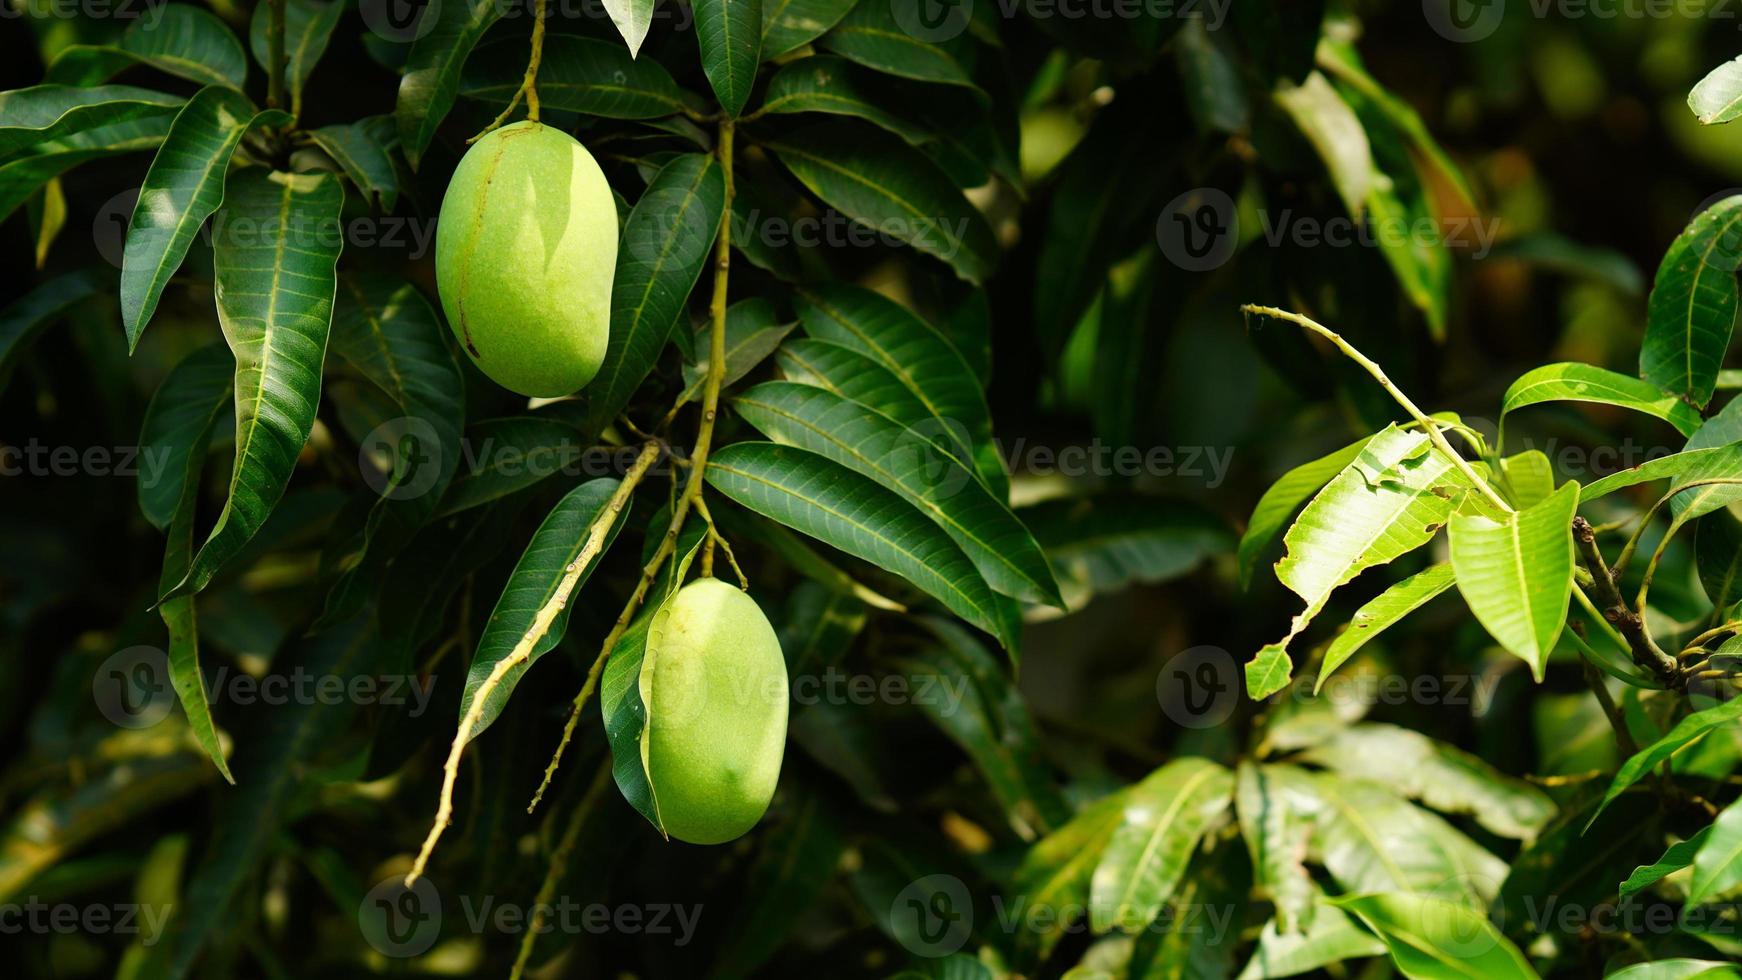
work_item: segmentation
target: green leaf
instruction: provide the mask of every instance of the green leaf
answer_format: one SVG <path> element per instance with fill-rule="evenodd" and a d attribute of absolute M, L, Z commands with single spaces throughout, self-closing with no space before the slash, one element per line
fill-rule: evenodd
<path fill-rule="evenodd" d="M 635 58 L 650 28 L 657 0 L 603 0 L 604 8 L 626 43 L 630 55 Z"/>
<path fill-rule="evenodd" d="M 819 455 L 767 443 L 743 442 L 722 448 L 708 460 L 707 481 L 732 500 L 760 514 L 907 579 L 968 622 L 998 637 L 1013 657 L 1017 636 L 998 611 L 995 596 L 952 539 L 896 494 Z"/>
<path fill-rule="evenodd" d="M 1553 800 L 1530 783 L 1505 775 L 1480 758 L 1409 729 L 1391 725 L 1368 723 L 1353 726 L 1308 749 L 1301 759 L 1353 777 L 1384 783 L 1394 792 L 1419 801 L 1441 812 L 1468 815 L 1490 832 L 1503 837 L 1525 839 L 1535 836 L 1556 813 Z"/>
<path fill-rule="evenodd" d="M 0 219 L 7 217 L 48 182 L 71 168 L 88 161 L 160 146 L 170 130 L 173 116 L 165 114 L 135 118 L 69 134 L 36 145 L 31 153 L 0 165 Z"/>
<path fill-rule="evenodd" d="M 1406 802 L 1379 783 L 1318 774 L 1288 784 L 1291 791 L 1317 804 L 1314 816 L 1316 852 L 1322 855 L 1322 863 L 1345 893 L 1397 891 L 1434 895 L 1479 909 L 1506 877 L 1506 865 L 1440 819 Z"/>
<path fill-rule="evenodd" d="M 241 92 L 247 75 L 247 58 L 240 42 L 221 19 L 205 9 L 188 4 L 165 4 L 151 16 L 133 21 L 115 46 L 71 45 L 63 49 L 48 69 L 46 81 L 80 85 L 97 85 L 133 64 L 142 64 L 201 85 L 217 85 Z"/>
<path fill-rule="evenodd" d="M 1607 975 L 1606 980 L 1717 980 L 1742 976 L 1742 970 L 1732 963 L 1684 958 L 1671 958 L 1636 964 Z"/>
<path fill-rule="evenodd" d="M 1019 509 L 1016 515 L 1029 527 L 1045 553 L 1070 610 L 1080 609 L 1095 595 L 1110 593 L 1134 582 L 1154 584 L 1186 574 L 1210 557 L 1227 551 L 1232 543 L 1232 533 L 1221 516 L 1184 500 L 1105 492 L 1094 496 L 1057 498 Z"/>
<path fill-rule="evenodd" d="M 303 89 L 314 68 L 324 53 L 345 6 L 343 0 L 282 0 L 284 7 L 284 84 L 291 97 L 290 113 L 300 119 Z M 257 62 L 271 75 L 270 48 L 268 34 L 272 3 L 260 3 L 255 8 L 250 27 L 250 48 Z"/>
<path fill-rule="evenodd" d="M 1173 46 L 1184 85 L 1187 104 L 1201 128 L 1232 134 L 1245 131 L 1249 127 L 1251 110 L 1244 91 L 1235 55 L 1218 35 L 1206 28 L 1201 18 L 1190 18 L 1180 29 Z"/>
<path fill-rule="evenodd" d="M 470 666 L 458 711 L 464 719 L 481 685 L 532 629 L 538 612 L 555 596 L 565 577 L 577 574 L 569 599 L 542 636 L 537 638 L 525 663 L 510 670 L 493 690 L 476 725 L 463 736 L 468 742 L 483 732 L 502 712 L 519 681 L 539 658 L 557 645 L 566 631 L 574 600 L 628 518 L 627 507 L 614 517 L 599 549 L 585 566 L 570 572 L 589 538 L 589 528 L 605 511 L 620 482 L 607 477 L 582 483 L 562 498 L 548 513 L 513 570 L 482 632 Z"/>
<path fill-rule="evenodd" d="M 1012 597 L 1063 606 L 1043 552 L 1023 524 L 953 456 L 934 452 L 930 440 L 884 415 L 823 389 L 782 381 L 763 383 L 739 395 L 733 405 L 746 420 L 773 440 L 825 456 L 893 490 L 937 524 L 960 546 L 994 589 Z"/>
<path fill-rule="evenodd" d="M 512 494 L 568 469 L 581 458 L 587 446 L 580 431 L 564 421 L 538 416 L 516 416 L 482 421 L 470 427 L 464 439 L 469 451 L 461 460 L 461 468 L 443 500 L 439 514 L 445 517 Z"/>
<path fill-rule="evenodd" d="M 857 0 L 764 0 L 762 7 L 762 55 L 765 60 L 773 60 L 790 53 L 814 40 L 836 25 L 853 7 Z"/>
<path fill-rule="evenodd" d="M 1642 891 L 1671 874 L 1692 865 L 1696 855 L 1712 831 L 1712 825 L 1707 825 L 1690 837 L 1673 844 L 1651 865 L 1638 867 L 1620 886 L 1619 895 L 1623 900 Z"/>
<path fill-rule="evenodd" d="M 1030 907 L 1053 909 L 1085 908 L 1090 900 L 1093 877 L 1112 836 L 1123 825 L 1130 786 L 1087 805 L 1062 827 L 1030 847 L 1013 876 L 1012 889 Z M 1023 930 L 1017 941 L 1023 945 L 1034 944 L 1043 960 L 1071 926 L 1062 914 L 1047 927 L 1039 925 Z"/>
<path fill-rule="evenodd" d="M 1648 322 L 1640 354 L 1640 374 L 1644 379 L 1703 408 L 1715 390 L 1718 373 L 1731 337 L 1738 306 L 1737 268 L 1742 259 L 1742 195 L 1723 199 L 1697 215 L 1671 245 L 1660 264 L 1649 301 Z"/>
<path fill-rule="evenodd" d="M 62 274 L 44 282 L 0 310 L 0 392 L 4 388 L 16 361 L 40 332 L 78 304 L 95 295 L 106 293 L 113 287 L 114 276 L 108 270 L 91 267 Z"/>
<path fill-rule="evenodd" d="M 1693 874 L 1688 888 L 1687 903 L 1692 905 L 1731 891 L 1742 885 L 1742 806 L 1732 803 L 1721 812 L 1709 828 L 1709 833 L 1693 859 Z"/>
<path fill-rule="evenodd" d="M 1188 758 L 1168 763 L 1127 791 L 1122 817 L 1092 875 L 1090 910 L 1092 927 L 1099 933 L 1116 927 L 1137 933 L 1153 920 L 1184 877 L 1190 859 L 1205 831 L 1231 805 L 1235 777 L 1227 769 L 1207 760 Z"/>
<path fill-rule="evenodd" d="M 796 303 L 807 336 L 856 351 L 862 358 L 843 357 L 839 351 L 789 343 L 780 362 L 793 380 L 820 386 L 867 405 L 929 437 L 934 444 L 949 448 L 964 462 L 972 461 L 983 482 L 1002 499 L 1008 494 L 1008 475 L 992 444 L 992 425 L 981 382 L 959 350 L 944 334 L 900 304 L 868 289 L 841 283 L 827 283 L 801 289 Z"/>
<path fill-rule="evenodd" d="M 1274 924 L 1285 933 L 1296 934 L 1303 925 L 1314 925 L 1322 912 L 1314 907 L 1316 888 L 1304 865 L 1312 835 L 1310 813 L 1315 807 L 1310 797 L 1303 808 L 1298 801 L 1300 794 L 1290 786 L 1300 778 L 1299 769 L 1266 767 L 1243 761 L 1236 773 L 1235 805 L 1241 833 L 1251 857 L 1255 887 L 1270 900 L 1276 910 Z"/>
<path fill-rule="evenodd" d="M 1726 124 L 1742 115 L 1742 58 L 1738 58 L 1713 68 L 1689 93 L 1686 103 L 1703 125 Z"/>
<path fill-rule="evenodd" d="M 1696 521 L 1695 564 L 1701 582 L 1708 599 L 1716 610 L 1727 610 L 1742 597 L 1742 523 L 1733 515 L 1726 512 L 1709 514 Z"/>
<path fill-rule="evenodd" d="M 484 34 L 508 8 L 496 0 L 449 0 L 425 10 L 423 17 L 435 17 L 433 25 L 417 25 L 421 35 L 412 43 L 398 91 L 396 114 L 402 149 L 414 170 L 458 96 L 462 66 Z"/>
<path fill-rule="evenodd" d="M 674 158 L 660 170 L 628 216 L 618 253 L 612 295 L 611 326 L 607 349 L 599 372 L 584 391 L 586 402 L 584 432 L 596 433 L 616 418 L 645 378 L 665 346 L 708 259 L 724 211 L 724 181 L 721 169 L 712 155 L 690 154 Z"/>
<path fill-rule="evenodd" d="M 1678 753 L 1696 743 L 1715 730 L 1730 724 L 1742 717 L 1742 698 L 1736 698 L 1688 715 L 1680 720 L 1667 734 L 1631 757 L 1622 765 L 1587 824 L 1587 829 L 1616 798 L 1649 772 Z"/>
<path fill-rule="evenodd" d="M 898 136 L 912 146 L 922 147 L 935 137 L 929 130 L 891 111 L 872 88 L 864 70 L 841 58 L 830 55 L 818 55 L 797 60 L 781 68 L 769 82 L 760 111 L 765 114 L 823 113 L 860 118 Z"/>
<path fill-rule="evenodd" d="M 725 328 L 725 369 L 721 381 L 722 389 L 741 379 L 774 353 L 796 324 L 779 322 L 773 304 L 761 297 L 738 301 L 727 309 Z M 708 365 L 710 326 L 705 324 L 697 328 L 694 345 L 699 354 L 697 359 L 684 366 L 683 371 L 686 387 L 679 400 L 680 404 L 699 399 L 703 393 Z"/>
<path fill-rule="evenodd" d="M 1260 498 L 1247 522 L 1247 527 L 1239 542 L 1237 554 L 1240 582 L 1243 589 L 1249 586 L 1252 574 L 1264 550 L 1296 508 L 1352 463 L 1373 437 L 1366 437 L 1319 458 L 1292 468 L 1268 488 Z"/>
<path fill-rule="evenodd" d="M 1285 536 L 1287 554 L 1276 565 L 1278 580 L 1306 601 L 1306 608 L 1294 618 L 1288 637 L 1263 649 L 1258 667 L 1249 667 L 1249 690 L 1256 699 L 1259 689 L 1273 694 L 1287 678 L 1286 645 L 1312 621 L 1334 590 L 1368 568 L 1387 563 L 1429 541 L 1450 516 L 1466 482 L 1450 460 L 1432 447 L 1425 433 L 1404 431 L 1393 425 L 1379 433 L 1361 449 L 1356 457 L 1310 501 Z M 1260 688 L 1250 687 L 1255 670 Z"/>
<path fill-rule="evenodd" d="M 1529 507 L 1541 502 L 1553 494 L 1555 488 L 1553 467 L 1546 454 L 1538 450 L 1527 450 L 1502 459 L 1500 465 L 1505 487 L 1514 505 L 1520 507 Z"/>
<path fill-rule="evenodd" d="M 121 284 L 122 314 L 130 350 L 136 347 L 140 335 L 148 323 L 171 276 L 178 269 L 201 225 L 217 210 L 225 195 L 226 173 L 232 154 L 248 129 L 257 124 L 275 125 L 291 121 L 287 115 L 274 109 L 256 113 L 245 97 L 229 88 L 210 86 L 196 93 L 176 116 L 146 175 L 125 239 Z"/>
<path fill-rule="evenodd" d="M 142 472 L 139 487 L 140 508 L 155 526 L 166 531 L 167 545 L 158 588 L 169 590 L 186 574 L 193 552 L 195 518 L 200 487 L 200 476 L 214 431 L 230 409 L 234 364 L 226 348 L 214 343 L 189 355 L 172 370 L 154 395 L 144 417 L 140 437 L 142 457 L 161 461 L 157 467 Z M 193 598 L 186 596 L 163 603 L 158 611 L 169 632 L 168 661 L 171 681 L 195 737 L 227 781 L 234 784 L 211 713 L 199 663 L 198 639 Z"/>
<path fill-rule="evenodd" d="M 1347 960 L 1383 955 L 1387 951 L 1384 944 L 1362 929 L 1346 914 L 1335 906 L 1325 905 L 1316 910 L 1311 925 L 1303 932 L 1284 931 L 1275 918 L 1264 926 L 1250 960 L 1238 976 L 1238 980 L 1266 980 L 1308 973 Z"/>
<path fill-rule="evenodd" d="M 1507 414 L 1521 407 L 1555 401 L 1577 401 L 1610 405 L 1651 415 L 1669 422 L 1684 436 L 1692 435 L 1702 423 L 1699 412 L 1679 397 L 1665 392 L 1651 383 L 1587 364 L 1564 362 L 1536 368 L 1517 379 L 1505 392 L 1501 413 L 1502 438 Z"/>
<path fill-rule="evenodd" d="M 1326 650 L 1314 690 L 1315 695 L 1321 690 L 1327 678 L 1370 640 L 1452 586 L 1456 577 L 1450 563 L 1438 563 L 1395 584 L 1357 610 L 1346 629 L 1335 638 Z"/>
<path fill-rule="evenodd" d="M 379 483 L 369 483 L 373 498 L 361 532 L 349 546 L 342 575 L 329 594 L 326 619 L 350 612 L 349 602 L 360 602 L 365 596 L 348 594 L 357 584 L 372 585 L 386 563 L 400 551 L 435 512 L 456 471 L 460 457 L 464 410 L 464 379 L 444 328 L 430 304 L 412 285 L 366 272 L 340 278 L 331 339 L 333 351 L 385 396 L 396 415 L 365 436 L 363 448 L 379 465 Z"/>
<path fill-rule="evenodd" d="M 1319 154 L 1351 218 L 1359 219 L 1365 212 L 1373 189 L 1383 178 L 1375 166 L 1367 133 L 1355 113 L 1322 73 L 1314 71 L 1298 86 L 1282 83 L 1274 95 L 1275 101 Z"/>
<path fill-rule="evenodd" d="M 1292 677 L 1292 663 L 1287 651 L 1288 639 L 1264 645 L 1244 667 L 1243 674 L 1249 698 L 1256 700 L 1265 699 L 1287 687 Z"/>
<path fill-rule="evenodd" d="M 74 134 L 133 119 L 173 115 L 186 100 L 181 97 L 130 86 L 112 85 L 86 87 L 47 84 L 0 93 L 0 157 L 10 156 L 21 151 Z"/>
<path fill-rule="evenodd" d="M 1478 620 L 1504 649 L 1527 662 L 1540 683 L 1546 662 L 1565 624 L 1572 586 L 1574 560 L 1571 524 L 1579 503 L 1579 485 L 1570 480 L 1544 502 L 1506 515 L 1500 522 L 1476 513 L 1454 514 L 1449 527 L 1450 554 L 1458 589 Z"/>
<path fill-rule="evenodd" d="M 704 72 L 727 116 L 736 117 L 747 103 L 757 73 L 762 43 L 762 0 L 696 0 L 694 7 L 697 34 Z"/>
<path fill-rule="evenodd" d="M 1581 500 L 1587 503 L 1618 490 L 1661 479 L 1674 479 L 1673 487 L 1713 478 L 1742 477 L 1742 446 L 1725 445 L 1706 448 L 1688 449 L 1681 452 L 1648 460 L 1639 465 L 1597 480 L 1585 486 L 1581 493 Z M 1692 502 L 1692 493 L 1684 491 L 1671 501 L 1672 508 L 1679 512 Z"/>
<path fill-rule="evenodd" d="M 307 137 L 338 164 L 369 203 L 384 213 L 394 211 L 399 192 L 398 175 L 384 138 L 393 132 L 391 120 L 382 115 L 349 124 L 320 127 L 307 132 Z"/>
<path fill-rule="evenodd" d="M 904 242 L 949 264 L 959 277 L 977 285 L 989 277 L 999 258 L 999 246 L 986 219 L 938 166 L 903 141 L 884 132 L 843 120 L 824 123 L 765 142 L 778 159 L 811 191 L 828 204 L 875 231 Z"/>
<path fill-rule="evenodd" d="M 867 67 L 889 74 L 914 80 L 973 87 L 972 70 L 958 58 L 957 48 L 929 43 L 901 26 L 895 16 L 894 5 L 867 0 L 856 4 L 818 43 L 820 47 Z M 962 16 L 961 12 L 952 11 L 945 16 Z"/>
<path fill-rule="evenodd" d="M 253 169 L 239 173 L 227 183 L 229 197 L 214 232 L 215 289 L 220 323 L 235 360 L 236 461 L 225 506 L 184 580 L 162 598 L 198 592 L 257 532 L 284 491 L 315 420 L 336 287 L 335 268 L 341 245 L 337 230 L 344 192 L 331 175 L 293 175 Z"/>
<path fill-rule="evenodd" d="M 1385 943 L 1399 972 L 1415 980 L 1474 977 L 1489 980 L 1536 980 L 1537 975 L 1521 952 L 1494 927 L 1483 914 L 1457 903 L 1405 893 L 1385 893 L 1330 899 L 1331 904 L 1352 912 Z"/>
<path fill-rule="evenodd" d="M 1455 191 L 1463 207 L 1473 212 L 1478 210 L 1474 195 L 1461 171 L 1433 136 L 1409 102 L 1386 90 L 1364 67 L 1354 44 L 1346 39 L 1327 34 L 1318 45 L 1316 59 L 1319 66 L 1365 99 L 1406 138 L 1411 148 L 1438 173 L 1443 182 Z"/>
<path fill-rule="evenodd" d="M 596 116 L 619 119 L 655 119 L 684 111 L 683 93 L 664 67 L 654 60 L 640 61 L 630 53 L 610 42 L 557 33 L 546 37 L 536 85 L 541 106 Z M 460 95 L 506 106 L 520 86 L 526 70 L 527 50 L 523 40 L 507 38 L 482 46 L 467 63 L 462 76 Z"/>
<path fill-rule="evenodd" d="M 927 617 L 924 624 L 942 641 L 920 652 L 896 658 L 897 665 L 907 675 L 913 703 L 968 755 L 1005 811 L 1013 831 L 1028 841 L 1066 822 L 1070 814 L 1048 770 L 1040 740 L 1018 687 L 977 640 L 952 622 Z"/>

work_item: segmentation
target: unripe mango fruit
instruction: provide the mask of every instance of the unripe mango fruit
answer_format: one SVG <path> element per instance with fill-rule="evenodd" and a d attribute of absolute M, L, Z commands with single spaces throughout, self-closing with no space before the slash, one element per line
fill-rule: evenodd
<path fill-rule="evenodd" d="M 477 141 L 462 158 L 445 192 L 439 216 L 436 246 L 437 285 L 445 314 L 466 353 L 484 374 L 508 389 L 528 396 L 552 397 L 570 394 L 594 378 L 606 351 L 618 235 L 617 213 L 609 185 L 594 159 L 580 143 L 561 131 L 530 120 L 496 129 Z"/>
<path fill-rule="evenodd" d="M 788 706 L 786 666 L 776 634 L 754 600 L 739 589 L 718 579 L 704 578 L 682 587 L 652 619 L 640 679 L 640 691 L 648 712 L 644 761 L 660 820 L 669 836 L 697 844 L 716 844 L 736 839 L 754 826 L 766 810 L 776 788 L 785 746 Z"/>

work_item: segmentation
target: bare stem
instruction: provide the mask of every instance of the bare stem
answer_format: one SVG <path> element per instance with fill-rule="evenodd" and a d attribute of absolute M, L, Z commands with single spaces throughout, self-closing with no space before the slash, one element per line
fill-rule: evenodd
<path fill-rule="evenodd" d="M 464 749 L 472 738 L 493 693 L 511 671 L 526 664 L 537 642 L 543 638 L 565 605 L 581 577 L 603 549 L 607 537 L 637 486 L 659 455 L 658 443 L 648 442 L 602 511 L 589 527 L 575 559 L 570 562 L 552 594 L 535 614 L 532 625 L 477 689 L 453 739 L 444 768 L 444 777 L 436 818 L 405 881 L 408 888 L 424 873 L 429 859 L 452 817 L 454 790 Z"/>
<path fill-rule="evenodd" d="M 1616 628 L 1625 639 L 1633 660 L 1667 685 L 1674 687 L 1679 686 L 1680 673 L 1674 660 L 1657 647 L 1644 628 L 1643 620 L 1626 602 L 1620 593 L 1614 574 L 1603 558 L 1596 544 L 1592 527 L 1584 517 L 1575 517 L 1572 524 L 1572 532 L 1575 545 L 1593 580 L 1592 589 L 1604 620 Z"/>
<path fill-rule="evenodd" d="M 1512 512 L 1513 508 L 1456 452 L 1442 434 L 1439 423 L 1428 416 L 1389 379 L 1382 368 L 1335 332 L 1306 316 L 1268 306 L 1246 304 L 1241 306 L 1241 312 L 1280 319 L 1302 326 L 1326 339 L 1352 360 L 1366 370 L 1395 401 L 1420 424 L 1435 446 L 1453 462 L 1470 482 L 1476 487 L 1502 512 Z"/>
<path fill-rule="evenodd" d="M 268 93 L 267 102 L 270 107 L 283 108 L 285 100 L 285 88 L 284 79 L 286 62 L 285 41 L 286 7 L 289 0 L 267 0 L 269 5 L 267 26 L 268 60 Z"/>
<path fill-rule="evenodd" d="M 611 765 L 607 758 L 572 814 L 560 840 L 551 852 L 546 874 L 534 899 L 532 907 L 536 910 L 532 926 L 524 931 L 516 959 L 511 969 L 510 980 L 520 980 L 530 959 L 536 939 L 544 930 L 545 912 L 550 906 L 565 872 L 569 869 L 573 852 L 585 823 L 595 808 L 609 780 Z"/>
<path fill-rule="evenodd" d="M 688 479 L 672 510 L 672 516 L 665 537 L 646 566 L 630 598 L 607 637 L 570 709 L 560 741 L 527 811 L 535 810 L 550 784 L 576 728 L 581 713 L 597 687 L 606 660 L 639 609 L 660 569 L 675 551 L 678 536 L 691 508 L 701 499 L 705 471 L 713 437 L 725 367 L 725 328 L 730 256 L 730 234 L 734 184 L 733 167 L 734 123 L 730 118 L 719 121 L 719 139 L 716 148 L 724 173 L 724 207 L 716 244 L 714 285 L 711 301 L 710 357 L 703 399 L 703 411 L 692 453 Z"/>
<path fill-rule="evenodd" d="M 540 118 L 540 106 L 536 88 L 536 78 L 541 63 L 545 29 L 547 0 L 535 0 L 535 16 L 528 64 L 521 83 L 512 95 L 508 105 L 486 128 L 466 141 L 471 144 L 503 125 L 524 98 L 527 105 L 527 120 L 537 122 Z"/>

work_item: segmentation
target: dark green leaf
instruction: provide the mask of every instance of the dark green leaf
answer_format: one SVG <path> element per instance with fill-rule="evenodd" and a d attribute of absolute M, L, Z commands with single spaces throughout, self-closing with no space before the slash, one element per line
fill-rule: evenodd
<path fill-rule="evenodd" d="M 1606 807 L 1646 774 L 1715 730 L 1733 723 L 1742 716 L 1742 698 L 1736 698 L 1688 715 L 1680 720 L 1667 734 L 1628 759 L 1617 773 L 1600 803 L 1591 816 L 1586 828 L 1595 823 Z"/>
<path fill-rule="evenodd" d="M 874 230 L 943 260 L 962 278 L 977 285 L 989 277 L 999 258 L 999 247 L 984 216 L 961 193 L 947 175 L 921 153 L 892 135 L 844 121 L 823 123 L 767 142 L 778 158 L 810 190 L 827 203 Z"/>
<path fill-rule="evenodd" d="M 911 79 L 970 87 L 974 85 L 971 68 L 960 60 L 958 47 L 932 43 L 919 36 L 931 32 L 904 29 L 895 15 L 896 4 L 867 0 L 857 4 L 818 42 L 819 46 L 858 63 L 885 73 Z M 953 8 L 945 12 L 946 19 L 967 17 L 967 8 Z M 947 35 L 953 25 L 948 22 L 937 27 L 936 34 Z"/>
<path fill-rule="evenodd" d="M 858 0 L 763 0 L 762 51 L 764 60 L 773 60 L 789 53 L 816 39 L 838 23 Z"/>
<path fill-rule="evenodd" d="M 5 157 L 47 142 L 132 119 L 173 115 L 184 102 L 183 98 L 136 87 L 115 85 L 80 87 L 48 84 L 0 93 L 0 157 Z"/>
<path fill-rule="evenodd" d="M 0 389 L 2 391 L 16 361 L 36 335 L 73 307 L 92 296 L 110 291 L 115 277 L 109 271 L 92 267 L 69 272 L 44 282 L 0 310 Z"/>
<path fill-rule="evenodd" d="M 696 0 L 694 7 L 697 34 L 704 72 L 727 116 L 737 116 L 746 104 L 756 77 L 762 42 L 762 0 Z"/>
<path fill-rule="evenodd" d="M 537 81 L 537 89 L 541 106 L 615 119 L 648 119 L 677 114 L 684 109 L 683 94 L 666 69 L 653 59 L 639 59 L 613 43 L 558 33 L 546 38 Z M 465 66 L 460 91 L 461 95 L 505 106 L 522 83 L 526 67 L 526 45 L 518 39 L 505 39 L 482 46 Z"/>
<path fill-rule="evenodd" d="M 422 16 L 435 18 L 433 25 L 418 24 L 419 37 L 412 43 L 398 91 L 396 114 L 402 148 L 408 160 L 415 169 L 458 95 L 462 66 L 486 31 L 502 16 L 507 7 L 496 0 L 448 0 L 425 9 Z"/>
<path fill-rule="evenodd" d="M 1646 380 L 1703 408 L 1715 391 L 1717 376 L 1731 337 L 1738 306 L 1737 267 L 1742 261 L 1742 196 L 1724 198 L 1697 215 L 1666 252 L 1658 270 L 1649 301 L 1648 322 L 1640 354 L 1640 374 Z"/>
<path fill-rule="evenodd" d="M 652 368 L 683 313 L 686 302 L 706 263 L 724 211 L 724 179 L 717 161 L 711 155 L 691 154 L 677 157 L 661 169 L 628 216 L 618 253 L 612 295 L 611 327 L 607 349 L 598 373 L 586 389 L 586 433 L 597 432 L 616 418 Z"/>
<path fill-rule="evenodd" d="M 169 280 L 180 265 L 199 228 L 224 200 L 227 170 L 232 154 L 248 129 L 257 124 L 271 125 L 290 121 L 288 116 L 274 109 L 256 113 L 245 97 L 230 88 L 211 86 L 198 91 L 177 114 L 146 176 L 126 234 L 121 281 L 122 315 L 130 349 L 135 347 Z M 279 214 L 276 210 L 264 214 L 269 219 Z"/>
<path fill-rule="evenodd" d="M 290 112 L 300 118 L 303 89 L 315 66 L 323 55 L 345 6 L 342 0 L 280 0 L 284 5 L 284 84 L 291 97 Z M 270 74 L 268 26 L 273 3 L 262 2 L 257 5 L 250 26 L 250 47 L 257 62 Z"/>
<path fill-rule="evenodd" d="M 247 74 L 247 58 L 240 42 L 220 18 L 202 8 L 187 4 L 163 4 L 153 16 L 136 19 L 122 35 L 116 46 L 72 45 L 62 50 L 48 69 L 47 81 L 78 85 L 96 85 L 134 64 L 141 64 L 204 85 L 219 85 L 240 92 Z"/>
<path fill-rule="evenodd" d="M 1063 606 L 1044 555 L 1023 524 L 985 489 L 956 457 L 934 451 L 930 440 L 880 413 L 821 388 L 775 380 L 743 392 L 733 403 L 738 412 L 771 439 L 828 457 L 894 491 L 940 526 L 966 553 L 994 589 L 1017 598 Z"/>
<path fill-rule="evenodd" d="M 1219 516 L 1187 501 L 1126 494 L 1103 494 L 1091 497 L 1057 498 L 1017 510 L 1018 517 L 1029 527 L 1046 554 L 1070 609 L 1080 609 L 1093 596 L 1112 592 L 1134 582 L 1154 584 L 1188 573 L 1211 555 L 1226 552 L 1233 541 L 1230 529 Z"/>
<path fill-rule="evenodd" d="M 1712 831 L 1712 825 L 1707 825 L 1690 837 L 1671 845 L 1653 864 L 1639 867 L 1620 885 L 1620 898 L 1625 899 L 1647 888 L 1671 874 L 1692 865 L 1696 854 Z"/>
<path fill-rule="evenodd" d="M 520 416 L 482 421 L 469 428 L 465 438 L 466 449 L 460 461 L 460 469 L 444 499 L 439 513 L 443 516 L 455 514 L 529 487 L 555 474 L 568 471 L 583 455 L 587 447 L 579 430 L 560 420 L 535 416 Z"/>
<path fill-rule="evenodd" d="M 1017 637 L 997 608 L 996 598 L 955 542 L 899 496 L 825 458 L 790 447 L 744 441 L 724 448 L 710 458 L 706 478 L 716 489 L 747 508 L 901 576 L 974 625 L 997 636 L 1013 657 Z"/>
<path fill-rule="evenodd" d="M 383 212 L 391 212 L 395 207 L 399 191 L 399 181 L 388 147 L 382 140 L 383 128 L 378 122 L 392 123 L 385 117 L 372 117 L 352 124 L 327 126 L 308 131 L 307 137 L 337 162 L 364 197 Z"/>
<path fill-rule="evenodd" d="M 344 194 L 336 178 L 326 175 L 295 175 L 249 169 L 227 182 L 228 200 L 215 230 L 214 261 L 219 320 L 235 360 L 236 460 L 224 509 L 182 582 L 162 598 L 198 592 L 225 563 L 238 554 L 260 528 L 283 492 L 314 423 L 336 289 L 335 268 L 341 245 L 337 227 Z"/>
<path fill-rule="evenodd" d="M 0 165 L 0 219 L 4 219 L 47 183 L 71 168 L 87 161 L 157 147 L 163 142 L 171 127 L 173 116 L 166 114 L 134 118 L 73 133 L 35 145 L 32 153 Z"/>

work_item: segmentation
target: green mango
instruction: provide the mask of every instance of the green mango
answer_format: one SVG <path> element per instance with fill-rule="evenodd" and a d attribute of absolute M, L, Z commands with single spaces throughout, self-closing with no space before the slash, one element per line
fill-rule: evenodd
<path fill-rule="evenodd" d="M 531 397 L 565 396 L 584 386 L 597 372 L 606 351 L 618 237 L 616 210 L 610 187 L 592 155 L 570 135 L 537 122 L 525 121 L 498 128 L 476 142 L 460 161 L 444 195 L 437 228 L 436 255 L 437 285 L 445 314 L 466 353 L 484 374 L 508 389 Z"/>
<path fill-rule="evenodd" d="M 644 735 L 644 759 L 659 819 L 670 836 L 696 844 L 716 844 L 736 839 L 754 826 L 766 810 L 777 786 L 786 739 L 788 691 L 785 661 L 774 630 L 753 599 L 738 588 L 717 579 L 702 578 L 681 588 L 651 622 L 639 685 L 649 726 Z"/>

